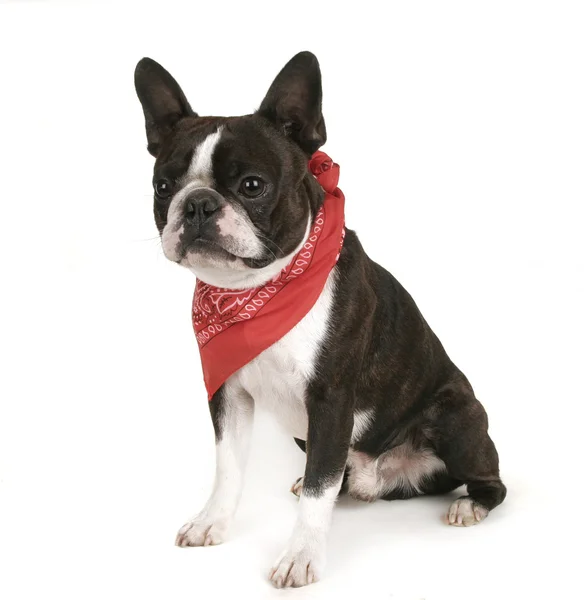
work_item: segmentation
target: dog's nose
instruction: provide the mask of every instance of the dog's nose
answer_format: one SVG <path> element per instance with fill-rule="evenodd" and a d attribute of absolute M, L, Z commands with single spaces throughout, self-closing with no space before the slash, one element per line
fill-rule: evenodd
<path fill-rule="evenodd" d="M 190 224 L 200 226 L 221 208 L 222 204 L 220 195 L 212 189 L 198 189 L 190 193 L 185 202 L 185 219 Z"/>

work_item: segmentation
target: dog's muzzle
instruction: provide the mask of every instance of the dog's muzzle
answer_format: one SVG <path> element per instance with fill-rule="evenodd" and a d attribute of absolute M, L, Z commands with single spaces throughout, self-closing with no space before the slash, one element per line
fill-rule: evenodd
<path fill-rule="evenodd" d="M 225 206 L 226 202 L 220 194 L 211 188 L 199 188 L 190 192 L 186 198 L 184 204 L 184 219 L 186 227 L 190 230 L 191 236 L 197 237 L 203 226 L 208 221 Z"/>

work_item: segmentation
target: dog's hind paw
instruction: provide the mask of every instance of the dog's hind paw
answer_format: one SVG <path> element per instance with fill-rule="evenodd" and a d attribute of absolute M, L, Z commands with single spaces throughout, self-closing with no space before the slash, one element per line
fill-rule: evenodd
<path fill-rule="evenodd" d="M 461 497 L 452 503 L 447 516 L 448 524 L 461 527 L 466 527 L 478 524 L 487 517 L 489 511 L 469 497 Z"/>

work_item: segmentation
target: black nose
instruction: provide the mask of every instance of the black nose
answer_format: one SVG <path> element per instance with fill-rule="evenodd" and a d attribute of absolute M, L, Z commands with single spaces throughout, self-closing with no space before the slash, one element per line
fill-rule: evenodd
<path fill-rule="evenodd" d="M 201 226 L 206 221 L 216 212 L 221 208 L 221 196 L 213 190 L 209 189 L 200 189 L 192 192 L 187 198 L 185 204 L 185 220 L 191 225 Z"/>

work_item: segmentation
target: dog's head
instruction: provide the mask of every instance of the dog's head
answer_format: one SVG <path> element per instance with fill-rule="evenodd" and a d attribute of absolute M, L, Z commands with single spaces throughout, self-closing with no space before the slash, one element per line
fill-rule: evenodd
<path fill-rule="evenodd" d="M 220 287 L 233 288 L 253 287 L 271 279 L 288 263 L 304 242 L 314 216 L 322 199 L 322 191 L 306 168 L 308 159 L 326 140 L 326 131 L 321 109 L 322 92 L 320 70 L 316 57 L 308 52 L 302 52 L 291 59 L 275 79 L 256 113 L 240 117 L 202 117 L 195 113 L 174 78 L 155 61 L 145 58 L 138 63 L 135 73 L 136 90 L 144 111 L 149 152 L 156 158 L 153 177 L 155 221 L 161 236 L 163 250 L 167 258 L 192 270 L 201 280 Z"/>

